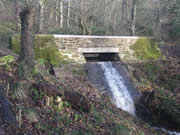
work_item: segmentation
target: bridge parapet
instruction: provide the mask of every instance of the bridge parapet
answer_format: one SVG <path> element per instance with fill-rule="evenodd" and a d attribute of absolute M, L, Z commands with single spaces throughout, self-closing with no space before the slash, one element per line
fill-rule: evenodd
<path fill-rule="evenodd" d="M 120 58 L 122 61 L 125 60 L 132 60 L 130 61 L 136 60 L 136 57 L 132 54 L 134 54 L 134 50 L 130 48 L 141 38 L 153 39 L 149 37 L 135 37 L 115 36 L 89 36 L 69 35 L 54 35 L 55 41 L 59 49 L 59 50 L 62 54 L 72 58 L 79 62 L 84 62 L 85 60 L 82 54 L 85 53 L 92 52 L 93 54 L 93 51 L 97 53 L 106 53 L 115 51 L 115 53 L 119 53 Z"/>

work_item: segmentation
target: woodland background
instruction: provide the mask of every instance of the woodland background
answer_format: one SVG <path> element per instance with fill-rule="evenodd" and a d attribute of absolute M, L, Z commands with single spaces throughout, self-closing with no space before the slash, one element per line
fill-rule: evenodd
<path fill-rule="evenodd" d="M 19 15 L 23 8 L 27 6 L 31 6 L 35 9 L 34 22 L 34 33 L 40 33 L 67 34 L 95 35 L 107 35 L 130 36 L 153 36 L 159 39 L 168 40 L 172 40 L 177 39 L 180 35 L 180 1 L 176 0 L 0 0 L 0 40 L 3 45 L 7 47 L 9 40 L 10 36 L 15 33 L 20 33 L 21 28 Z"/>

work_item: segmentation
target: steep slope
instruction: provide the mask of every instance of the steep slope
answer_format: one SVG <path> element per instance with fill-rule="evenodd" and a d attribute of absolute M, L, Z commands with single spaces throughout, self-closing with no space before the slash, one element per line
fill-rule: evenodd
<path fill-rule="evenodd" d="M 5 83 L 1 84 L 5 90 L 9 84 L 10 87 L 8 96 L 9 100 L 12 105 L 17 117 L 17 121 L 19 125 L 13 130 L 9 130 L 9 126 L 5 124 L 5 123 L 1 125 L 0 130 L 4 131 L 7 134 L 13 135 L 24 134 L 34 134 L 32 135 L 40 134 L 44 135 L 47 134 L 58 135 L 62 134 L 73 135 L 117 135 L 145 135 L 160 134 L 152 129 L 149 125 L 138 119 L 133 117 L 127 113 L 115 107 L 111 102 L 107 95 L 102 93 L 93 85 L 87 80 L 87 76 L 82 65 L 75 64 L 70 61 L 65 64 L 59 64 L 59 66 L 54 69 L 56 77 L 52 76 L 49 71 L 49 69 L 47 69 L 42 65 L 37 65 L 37 67 L 29 78 L 28 80 L 21 80 L 18 78 L 18 74 L 23 74 L 23 70 L 19 70 L 18 64 L 16 62 L 6 65 L 0 66 L 0 74 L 9 76 L 10 79 L 6 78 L 0 82 L 7 82 Z M 55 87 L 58 88 L 59 92 L 66 91 L 72 91 L 72 92 L 80 95 L 85 98 L 90 106 L 89 112 L 84 112 L 83 110 L 72 107 L 74 105 L 63 97 L 67 95 L 60 96 L 53 93 Z M 48 92 L 52 90 L 51 97 L 47 98 L 47 93 L 41 90 L 34 87 L 33 86 L 34 83 L 42 82 L 43 80 L 44 84 L 49 84 L 53 87 L 48 87 Z M 7 90 L 4 91 L 7 93 Z"/>

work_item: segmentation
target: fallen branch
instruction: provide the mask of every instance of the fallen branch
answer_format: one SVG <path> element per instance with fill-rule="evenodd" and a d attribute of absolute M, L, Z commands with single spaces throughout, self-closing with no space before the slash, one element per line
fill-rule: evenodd
<path fill-rule="evenodd" d="M 54 97 L 58 96 L 61 96 L 64 101 L 66 101 L 71 104 L 72 108 L 73 108 L 79 111 L 89 112 L 90 110 L 90 106 L 87 99 L 81 94 L 80 93 L 69 90 L 59 90 L 56 86 L 51 84 L 47 82 L 38 82 L 40 83 L 33 84 L 33 87 L 37 88 L 37 89 L 42 91 L 46 94 L 45 95 L 50 97 L 52 96 Z"/>

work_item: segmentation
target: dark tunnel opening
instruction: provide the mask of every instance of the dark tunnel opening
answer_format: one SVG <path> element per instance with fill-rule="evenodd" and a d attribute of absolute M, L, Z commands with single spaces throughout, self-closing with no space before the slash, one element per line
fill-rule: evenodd
<path fill-rule="evenodd" d="M 118 53 L 83 53 L 84 56 L 86 60 L 86 62 L 96 62 L 101 61 L 99 62 L 108 61 L 120 61 L 120 57 L 119 57 Z"/>

